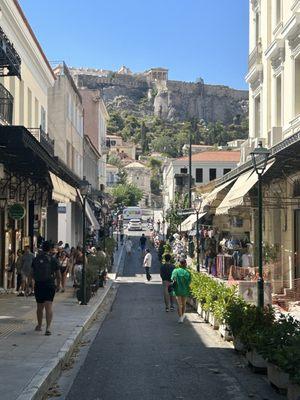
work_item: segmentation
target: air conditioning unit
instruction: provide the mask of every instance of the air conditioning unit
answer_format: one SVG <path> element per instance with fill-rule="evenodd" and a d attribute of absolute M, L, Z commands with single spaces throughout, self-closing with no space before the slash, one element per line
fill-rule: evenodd
<path fill-rule="evenodd" d="M 268 133 L 268 146 L 271 147 L 278 143 L 282 140 L 282 127 L 272 127 L 271 131 L 269 132 Z"/>

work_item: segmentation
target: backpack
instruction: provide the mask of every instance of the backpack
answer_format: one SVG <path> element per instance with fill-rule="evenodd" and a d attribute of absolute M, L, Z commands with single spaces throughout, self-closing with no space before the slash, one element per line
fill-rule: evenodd
<path fill-rule="evenodd" d="M 53 267 L 53 262 L 52 257 L 46 254 L 40 254 L 34 259 L 33 264 L 33 276 L 35 281 L 38 282 L 45 282 L 54 281 L 55 277 L 55 271 Z"/>

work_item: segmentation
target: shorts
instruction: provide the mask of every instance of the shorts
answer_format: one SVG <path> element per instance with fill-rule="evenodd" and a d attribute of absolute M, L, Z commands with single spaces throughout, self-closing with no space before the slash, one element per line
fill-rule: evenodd
<path fill-rule="evenodd" d="M 67 268 L 68 267 L 60 267 L 60 271 L 62 275 L 63 274 L 66 272 Z"/>
<path fill-rule="evenodd" d="M 54 283 L 44 282 L 35 282 L 35 286 L 34 290 L 36 302 L 39 303 L 49 302 L 53 302 L 54 296 L 55 296 L 56 288 Z"/>

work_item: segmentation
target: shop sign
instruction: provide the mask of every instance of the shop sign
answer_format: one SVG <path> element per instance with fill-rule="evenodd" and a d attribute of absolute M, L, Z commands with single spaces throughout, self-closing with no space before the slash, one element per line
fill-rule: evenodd
<path fill-rule="evenodd" d="M 59 214 L 66 214 L 67 210 L 66 211 L 66 206 L 58 206 L 57 209 Z"/>
<path fill-rule="evenodd" d="M 18 203 L 12 204 L 9 208 L 8 212 L 10 217 L 15 220 L 21 220 L 25 217 L 26 211 L 23 205 Z"/>

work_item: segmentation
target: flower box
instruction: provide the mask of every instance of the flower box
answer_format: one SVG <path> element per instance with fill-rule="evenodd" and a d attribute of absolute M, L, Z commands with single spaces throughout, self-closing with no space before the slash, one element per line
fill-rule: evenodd
<path fill-rule="evenodd" d="M 288 400 L 300 400 L 300 385 L 289 382 L 287 392 L 287 396 Z"/>
<path fill-rule="evenodd" d="M 226 341 L 231 341 L 232 339 L 232 335 L 229 328 L 226 324 L 220 324 L 219 327 L 219 332 L 222 338 Z"/>
<path fill-rule="evenodd" d="M 257 350 L 253 350 L 246 352 L 246 358 L 249 364 L 253 369 L 255 372 L 266 373 L 268 365 L 267 361 L 259 354 L 255 351 Z"/>
<path fill-rule="evenodd" d="M 245 347 L 243 343 L 239 338 L 240 337 L 233 337 L 233 342 L 234 348 L 237 352 L 241 353 L 245 353 L 246 351 Z"/>
<path fill-rule="evenodd" d="M 215 317 L 213 313 L 209 313 L 209 322 L 211 326 L 212 326 L 214 330 L 217 330 L 218 329 L 220 324 L 219 323 L 218 319 Z"/>
<path fill-rule="evenodd" d="M 288 374 L 275 365 L 271 363 L 267 363 L 268 378 L 269 382 L 281 391 L 286 391 L 288 387 L 289 383 L 289 374 Z"/>

